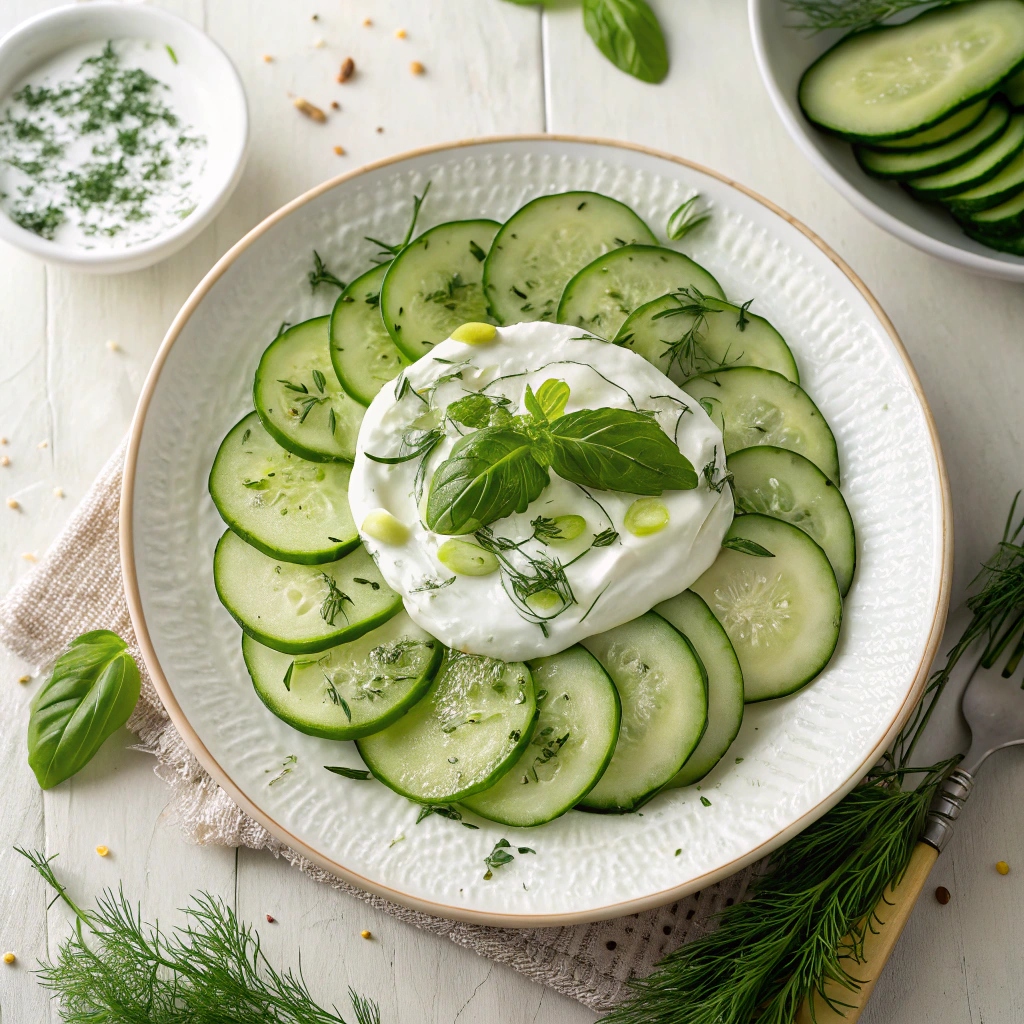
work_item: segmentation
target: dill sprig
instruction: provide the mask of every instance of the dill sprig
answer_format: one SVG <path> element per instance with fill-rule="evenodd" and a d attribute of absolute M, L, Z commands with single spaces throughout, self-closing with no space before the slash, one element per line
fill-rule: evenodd
<path fill-rule="evenodd" d="M 695 287 L 681 289 L 670 296 L 676 304 L 654 314 L 651 320 L 659 320 L 682 316 L 693 317 L 691 324 L 680 338 L 674 342 L 664 341 L 665 349 L 662 355 L 667 355 L 669 360 L 666 372 L 670 374 L 673 367 L 685 378 L 723 368 L 729 360 L 715 360 L 704 346 L 709 315 L 719 314 L 723 310 L 712 305 L 707 296 Z"/>
<path fill-rule="evenodd" d="M 311 291 L 315 292 L 321 284 L 330 285 L 344 291 L 345 283 L 329 270 L 317 251 L 313 249 L 314 268 L 306 275 L 311 287 Z"/>
<path fill-rule="evenodd" d="M 833 29 L 859 30 L 883 21 L 897 13 L 917 7 L 934 5 L 934 0 L 785 0 L 787 8 L 799 17 L 795 27 L 817 32 Z"/>
<path fill-rule="evenodd" d="M 863 959 L 864 936 L 878 922 L 873 912 L 887 890 L 904 876 L 936 791 L 959 758 L 924 767 L 912 765 L 913 752 L 958 662 L 976 643 L 983 642 L 982 663 L 993 663 L 1015 640 L 1024 655 L 1024 555 L 1024 518 L 1014 525 L 1019 494 L 1011 506 L 1002 541 L 973 584 L 975 591 L 967 603 L 973 618 L 948 655 L 945 665 L 931 676 L 921 702 L 880 762 L 844 800 L 772 856 L 766 873 L 753 884 L 751 897 L 723 911 L 717 931 L 670 953 L 651 976 L 633 983 L 633 996 L 604 1020 L 615 1024 L 791 1024 L 800 1006 L 816 994 L 840 1013 L 846 1004 L 834 992 L 859 990 L 856 966 Z"/>
<path fill-rule="evenodd" d="M 421 207 L 431 187 L 431 181 L 428 181 L 425 186 L 422 195 L 413 197 L 413 209 L 409 225 L 402 241 L 396 244 L 390 244 L 369 236 L 365 236 L 366 240 L 378 246 L 381 250 L 374 261 L 380 263 L 389 262 L 403 250 L 409 243 L 413 236 Z"/>
<path fill-rule="evenodd" d="M 149 1024 L 175 1024 L 186 1020 L 193 1024 L 346 1024 L 337 1009 L 326 1010 L 314 1001 L 301 970 L 277 972 L 263 955 L 258 934 L 249 925 L 243 924 L 223 901 L 204 892 L 193 896 L 190 905 L 182 909 L 186 922 L 170 931 L 143 921 L 140 910 L 129 903 L 122 889 L 104 891 L 93 910 L 84 910 L 73 901 L 51 867 L 52 857 L 17 848 L 76 916 L 77 930 L 61 943 L 55 959 L 42 962 L 37 973 L 40 983 L 56 995 L 61 1019 L 69 1024 L 92 1024 L 97 1021 L 145 1021 Z M 357 1024 L 380 1024 L 378 1007 L 349 990 Z"/>
<path fill-rule="evenodd" d="M 345 603 L 353 604 L 351 597 L 339 589 L 335 580 L 327 572 L 321 572 L 320 575 L 327 588 L 327 593 L 322 602 L 320 612 L 322 619 L 331 626 L 335 625 L 336 618 L 340 613 L 348 622 L 348 616 L 344 607 Z"/>

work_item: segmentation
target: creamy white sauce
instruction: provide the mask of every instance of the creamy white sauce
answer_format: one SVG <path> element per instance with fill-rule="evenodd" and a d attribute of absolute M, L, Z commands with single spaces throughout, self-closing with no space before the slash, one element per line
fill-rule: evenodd
<path fill-rule="evenodd" d="M 357 525 L 374 509 L 386 509 L 410 530 L 403 544 L 386 544 L 364 534 L 362 539 L 389 584 L 402 595 L 406 609 L 416 623 L 453 649 L 512 661 L 554 654 L 587 637 L 621 624 L 688 588 L 714 561 L 734 513 L 730 487 L 717 491 L 701 475 L 702 468 L 714 460 L 716 482 L 725 476 L 723 436 L 701 407 L 643 358 L 630 350 L 582 336 L 578 328 L 539 322 L 499 327 L 494 341 L 479 346 L 446 340 L 404 372 L 410 388 L 430 398 L 430 409 L 408 389 L 400 401 L 395 385 L 386 385 L 370 405 L 360 429 L 348 496 Z M 531 521 L 540 516 L 583 515 L 588 526 L 577 540 L 545 546 L 534 540 L 525 550 L 556 557 L 564 564 L 589 547 L 594 536 L 610 527 L 619 534 L 612 545 L 593 549 L 565 570 L 576 601 L 542 627 L 522 615 L 505 589 L 509 582 L 501 571 L 485 576 L 454 575 L 436 556 L 447 537 L 429 531 L 422 518 L 425 497 L 418 508 L 415 487 L 419 459 L 395 465 L 380 464 L 365 455 L 396 456 L 407 430 L 439 425 L 447 406 L 473 390 L 507 397 L 515 414 L 524 413 L 523 398 L 528 382 L 535 392 L 550 377 L 567 381 L 571 390 L 566 412 L 603 407 L 648 410 L 696 469 L 700 480 L 696 489 L 664 491 L 660 499 L 669 508 L 669 525 L 651 536 L 635 537 L 622 525 L 636 494 L 584 490 L 550 472 L 551 483 L 526 511 L 491 524 L 496 535 L 519 541 L 532 535 Z M 432 476 L 461 435 L 449 423 L 444 440 L 433 450 L 426 468 L 424 496 Z M 460 371 L 461 377 L 434 387 L 439 378 Z"/>
<path fill-rule="evenodd" d="M 43 235 L 62 245 L 82 249 L 122 250 L 154 238 L 181 224 L 206 196 L 209 183 L 204 175 L 207 157 L 203 96 L 173 51 L 160 42 L 131 38 L 112 40 L 121 71 L 140 69 L 159 82 L 150 97 L 168 108 L 178 120 L 176 126 L 160 121 L 141 127 L 142 144 L 134 154 L 118 143 L 118 129 L 140 129 L 140 121 L 130 114 L 117 125 L 107 124 L 100 131 L 81 133 L 84 114 L 57 115 L 48 105 L 34 106 L 14 97 L 25 87 L 55 89 L 70 84 L 80 86 L 91 73 L 82 62 L 103 53 L 105 42 L 94 41 L 66 49 L 38 66 L 0 101 L 0 208 L 17 223 L 28 226 L 51 205 L 65 214 L 62 224 Z M 76 209 L 67 176 L 123 155 L 129 174 L 118 183 L 147 191 L 141 219 L 124 216 L 129 204 L 113 200 L 84 211 Z M 15 123 L 32 126 L 35 131 L 44 131 L 63 148 L 59 155 L 42 156 L 37 138 L 20 137 L 13 129 Z M 169 162 L 158 171 L 153 171 L 155 146 L 160 145 Z M 43 174 L 23 170 L 34 160 L 45 166 Z"/>

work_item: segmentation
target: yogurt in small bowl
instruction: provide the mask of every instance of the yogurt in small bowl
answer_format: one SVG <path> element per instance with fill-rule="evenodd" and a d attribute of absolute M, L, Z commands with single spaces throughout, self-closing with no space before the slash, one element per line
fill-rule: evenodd
<path fill-rule="evenodd" d="M 0 238 L 48 261 L 91 272 L 110 273 L 141 269 L 173 254 L 195 237 L 219 212 L 241 177 L 248 145 L 248 112 L 243 86 L 230 60 L 210 38 L 183 20 L 155 8 L 104 1 L 59 8 L 22 24 L 0 41 Z"/>

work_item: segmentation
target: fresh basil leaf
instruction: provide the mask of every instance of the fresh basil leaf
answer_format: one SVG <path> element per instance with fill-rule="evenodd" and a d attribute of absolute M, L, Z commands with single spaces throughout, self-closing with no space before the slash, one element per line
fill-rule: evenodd
<path fill-rule="evenodd" d="M 534 455 L 535 441 L 523 433 L 501 427 L 488 427 L 466 436 L 455 445 L 448 458 L 438 468 L 431 482 L 426 515 L 427 526 L 435 532 L 446 535 L 468 534 L 512 513 L 525 511 L 531 501 L 535 500 L 549 482 L 549 474 Z"/>
<path fill-rule="evenodd" d="M 487 396 L 479 393 L 471 393 L 452 403 L 448 406 L 446 412 L 449 419 L 454 422 L 475 429 L 486 427 L 490 421 L 492 409 L 495 408 L 494 402 Z"/>
<path fill-rule="evenodd" d="M 542 425 L 547 425 L 547 418 L 544 410 L 537 398 L 530 385 L 527 383 L 524 398 L 524 404 L 530 416 L 538 423 Z"/>
<path fill-rule="evenodd" d="M 622 70 L 645 82 L 659 83 L 668 75 L 669 63 L 665 39 L 657 18 L 646 0 L 584 0 L 583 7 L 585 29 L 603 54 Z"/>
<path fill-rule="evenodd" d="M 723 540 L 721 546 L 728 549 L 737 551 L 741 553 L 758 557 L 775 557 L 774 553 L 756 542 L 746 538 L 740 537 L 731 537 Z"/>
<path fill-rule="evenodd" d="M 552 422 L 564 415 L 567 402 L 570 395 L 570 387 L 565 381 L 557 379 L 547 379 L 541 384 L 536 393 L 536 398 L 547 420 Z"/>
<path fill-rule="evenodd" d="M 28 761 L 42 789 L 49 789 L 74 775 L 89 762 L 106 739 L 127 721 L 141 693 L 139 671 L 123 640 L 111 631 L 99 630 L 80 635 L 56 661 L 51 676 L 33 701 L 28 728 Z"/>
<path fill-rule="evenodd" d="M 693 467 L 655 420 L 641 413 L 624 410 L 603 408 L 575 412 L 559 418 L 550 428 L 553 451 L 551 465 L 558 475 L 581 486 L 645 495 L 659 495 L 665 490 L 696 488 L 698 477 Z"/>

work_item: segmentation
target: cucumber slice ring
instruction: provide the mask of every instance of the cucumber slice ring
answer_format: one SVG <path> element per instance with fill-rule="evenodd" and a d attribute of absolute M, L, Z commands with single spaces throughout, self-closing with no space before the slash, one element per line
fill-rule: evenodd
<path fill-rule="evenodd" d="M 443 645 L 418 628 L 403 611 L 355 641 L 330 648 L 320 654 L 295 657 L 272 650 L 243 633 L 242 654 L 257 694 L 270 711 L 299 732 L 334 740 L 351 740 L 381 730 L 402 716 L 421 698 L 436 673 L 443 654 Z"/>
<path fill-rule="evenodd" d="M 735 506 L 738 512 L 763 514 L 788 522 L 805 532 L 823 549 L 835 572 L 841 595 L 845 596 L 851 586 L 856 564 L 856 546 L 854 524 L 842 493 L 812 462 L 797 453 L 766 445 L 741 450 L 728 456 L 728 469 L 733 475 L 732 483 Z"/>
<path fill-rule="evenodd" d="M 458 801 L 495 784 L 515 763 L 529 743 L 538 714 L 532 675 L 525 664 L 497 662 L 490 659 L 450 653 L 424 697 L 390 727 L 358 741 L 359 752 L 373 775 L 397 793 L 421 804 L 443 804 Z"/>
<path fill-rule="evenodd" d="M 493 220 L 475 219 L 441 224 L 425 232 L 406 246 L 390 265 L 381 287 L 380 303 L 383 322 L 394 343 L 409 361 L 416 361 L 437 343 L 446 339 L 461 323 L 486 321 L 488 314 L 483 288 L 483 262 L 500 225 Z"/>
<path fill-rule="evenodd" d="M 347 501 L 350 466 L 344 463 L 315 463 L 304 460 L 278 445 L 265 429 L 255 411 L 243 418 L 225 437 L 214 460 L 209 479 L 209 492 L 222 518 L 236 534 L 269 557 L 312 565 L 336 560 L 360 543 Z"/>
<path fill-rule="evenodd" d="M 912 152 L 929 148 L 950 141 L 964 134 L 972 128 L 983 118 L 990 101 L 986 98 L 960 110 L 932 127 L 905 138 L 877 143 L 869 148 L 877 148 L 884 152 Z"/>
<path fill-rule="evenodd" d="M 624 813 L 637 809 L 654 796 L 674 777 L 697 746 L 707 725 L 707 679 L 704 668 L 688 640 L 672 625 L 656 613 L 648 613 L 625 624 L 587 639 L 583 644 L 602 664 L 618 690 L 621 702 L 621 724 L 613 756 L 600 780 L 580 802 L 579 809 L 608 813 Z"/>
<path fill-rule="evenodd" d="M 682 313 L 683 305 L 693 305 L 688 300 L 666 295 L 641 305 L 628 316 L 615 335 L 614 342 L 636 351 L 679 385 L 694 375 L 728 366 L 749 365 L 774 370 L 799 385 L 799 373 L 791 351 L 779 332 L 765 319 L 740 306 L 707 296 L 702 304 L 706 309 L 702 323 L 698 323 L 698 313 Z M 664 315 L 672 310 L 679 311 L 670 316 Z"/>
<path fill-rule="evenodd" d="M 246 633 L 269 648 L 288 654 L 312 654 L 357 638 L 385 622 L 402 609 L 401 597 L 389 588 L 367 551 L 362 546 L 337 561 L 315 565 L 303 565 L 270 558 L 228 530 L 220 537 L 214 556 L 214 582 L 221 602 Z"/>
<path fill-rule="evenodd" d="M 266 429 L 281 446 L 309 461 L 353 461 L 356 438 L 365 408 L 350 397 L 340 385 L 331 362 L 329 332 L 330 316 L 322 316 L 298 324 L 285 331 L 268 346 L 261 358 L 254 378 L 253 399 L 255 408 Z"/>
<path fill-rule="evenodd" d="M 739 732 L 744 710 L 744 682 L 738 659 L 727 634 L 703 599 L 689 590 L 655 607 L 655 611 L 686 636 L 703 664 L 708 675 L 708 726 L 697 747 L 668 785 L 672 788 L 689 786 L 703 779 L 722 758 Z"/>
<path fill-rule="evenodd" d="M 613 339 L 627 316 L 646 302 L 684 288 L 697 288 L 703 295 L 725 300 L 725 295 L 717 281 L 706 269 L 676 250 L 650 245 L 629 245 L 608 252 L 583 268 L 566 284 L 557 311 L 557 322 L 578 327 L 608 340 Z"/>
<path fill-rule="evenodd" d="M 539 197 L 524 205 L 504 224 L 494 239 L 484 267 L 484 287 L 492 316 L 498 324 L 543 320 L 555 322 L 558 303 L 566 284 L 578 271 L 601 255 L 619 246 L 634 243 L 655 245 L 658 241 L 643 220 L 630 208 L 617 200 L 594 192 L 575 191 Z"/>
<path fill-rule="evenodd" d="M 339 296 L 330 318 L 330 355 L 333 368 L 344 390 L 358 403 L 367 407 L 383 385 L 397 376 L 408 362 L 395 345 L 385 327 L 380 311 L 380 291 L 389 265 L 383 263 L 357 278 Z"/>
<path fill-rule="evenodd" d="M 842 600 L 833 570 L 821 548 L 804 532 L 786 522 L 755 513 L 737 516 L 724 542 L 750 542 L 772 553 L 773 558 L 725 547 L 714 564 L 690 588 L 702 597 L 722 624 L 733 645 L 743 673 L 745 696 L 747 703 L 777 698 L 795 692 L 814 679 L 826 667 L 838 643 L 842 618 Z"/>
<path fill-rule="evenodd" d="M 1024 189 L 1024 151 L 1022 151 L 994 177 L 981 184 L 946 197 L 944 201 L 955 216 L 968 216 L 999 205 L 1009 199 Z"/>
<path fill-rule="evenodd" d="M 753 367 L 736 367 L 692 378 L 683 389 L 697 400 L 722 431 L 727 454 L 757 445 L 771 445 L 798 452 L 814 463 L 838 486 L 840 481 L 840 470 L 835 439 L 826 421 L 806 392 L 780 374 Z"/>
<path fill-rule="evenodd" d="M 482 817 L 513 827 L 529 827 L 544 824 L 571 809 L 599 780 L 613 754 L 619 730 L 620 702 L 616 689 L 598 660 L 577 644 L 563 652 L 528 663 L 538 692 L 539 717 L 529 747 L 497 784 L 462 801 L 467 808 Z"/>
<path fill-rule="evenodd" d="M 926 12 L 898 26 L 885 26 L 848 34 L 810 66 L 801 78 L 797 93 L 803 113 L 813 124 L 851 141 L 875 142 L 908 137 L 934 126 L 960 110 L 995 92 L 1002 82 L 1024 63 L 1024 8 L 1015 0 L 980 0 L 976 3 L 944 5 Z M 990 46 L 963 46 L 972 36 L 989 38 Z M 873 90 L 862 89 L 866 78 L 878 84 Z M 949 51 L 956 51 L 959 59 L 949 59 Z"/>

